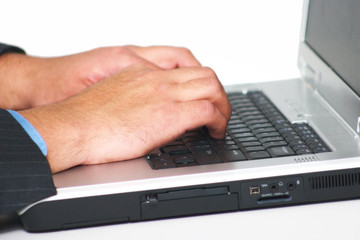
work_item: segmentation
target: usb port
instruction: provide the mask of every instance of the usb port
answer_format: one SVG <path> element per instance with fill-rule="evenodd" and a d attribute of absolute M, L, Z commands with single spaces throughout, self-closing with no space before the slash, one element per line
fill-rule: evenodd
<path fill-rule="evenodd" d="M 250 195 L 260 194 L 260 186 L 251 186 L 250 189 Z"/>

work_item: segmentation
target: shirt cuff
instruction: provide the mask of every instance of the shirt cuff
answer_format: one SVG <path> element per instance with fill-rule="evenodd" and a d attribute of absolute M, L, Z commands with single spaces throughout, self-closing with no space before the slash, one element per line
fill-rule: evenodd
<path fill-rule="evenodd" d="M 12 110 L 7 110 L 18 122 L 24 129 L 30 137 L 37 145 L 45 157 L 46 155 L 47 157 L 47 146 L 45 142 L 37 130 L 32 126 L 30 122 L 29 122 L 21 115 L 17 112 Z"/>

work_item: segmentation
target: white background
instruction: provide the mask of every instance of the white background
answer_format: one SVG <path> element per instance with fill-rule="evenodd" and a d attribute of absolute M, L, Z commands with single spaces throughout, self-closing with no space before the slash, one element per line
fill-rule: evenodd
<path fill-rule="evenodd" d="M 103 0 L 99 1 L 87 0 L 63 0 L 59 1 L 39 0 L 2 0 L 1 4 L 0 25 L 0 42 L 16 44 L 23 48 L 31 55 L 44 56 L 54 56 L 68 54 L 103 46 L 133 44 L 145 46 L 150 45 L 171 45 L 188 47 L 203 64 L 212 67 L 225 85 L 243 82 L 273 80 L 299 77 L 296 61 L 302 9 L 302 0 L 223 0 L 219 1 L 209 0 L 183 0 L 179 1 L 161 0 Z M 356 201 L 351 201 L 221 214 L 128 224 L 123 224 L 84 229 L 41 234 L 30 234 L 19 228 L 11 228 L 0 231 L 0 239 L 62 239 L 222 239 L 359 239 L 360 233 L 358 218 L 360 203 Z"/>
<path fill-rule="evenodd" d="M 299 77 L 296 61 L 302 9 L 302 0 L 296 0 L 184 0 L 179 1 L 163 0 L 130 0 L 126 1 L 116 0 L 64 0 L 60 1 L 34 0 L 30 1 L 22 0 L 3 0 L 1 4 L 0 25 L 1 25 L 0 42 L 16 44 L 22 47 L 31 55 L 44 56 L 53 56 L 69 54 L 90 49 L 101 46 L 134 44 L 143 46 L 154 45 L 165 45 L 184 46 L 190 49 L 203 65 L 213 67 L 224 85 L 240 82 L 271 80 Z"/>

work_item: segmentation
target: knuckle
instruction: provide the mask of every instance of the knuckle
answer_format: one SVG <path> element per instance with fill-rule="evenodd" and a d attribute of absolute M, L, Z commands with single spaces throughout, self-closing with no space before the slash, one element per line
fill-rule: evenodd
<path fill-rule="evenodd" d="M 193 55 L 191 51 L 187 48 L 183 47 L 178 47 L 178 51 L 182 54 L 184 55 L 191 56 Z"/>
<path fill-rule="evenodd" d="M 129 52 L 129 51 L 126 47 L 120 46 L 115 46 L 113 47 L 106 47 L 102 48 L 105 49 L 111 54 L 114 56 L 121 56 L 125 54 L 128 54 Z"/>
<path fill-rule="evenodd" d="M 170 87 L 171 87 L 169 83 L 165 82 L 153 82 L 151 90 L 153 96 L 163 96 L 163 98 L 166 94 L 165 93 L 169 92 Z"/>
<path fill-rule="evenodd" d="M 208 77 L 205 82 L 207 90 L 214 100 L 215 99 L 222 99 L 226 95 L 224 91 L 223 92 L 223 87 L 222 85 L 217 78 L 212 77 Z"/>
<path fill-rule="evenodd" d="M 199 111 L 202 113 L 200 114 L 206 116 L 204 117 L 209 117 L 214 115 L 215 111 L 215 107 L 211 102 L 207 100 L 204 100 L 199 103 Z"/>
<path fill-rule="evenodd" d="M 121 54 L 128 51 L 129 50 L 125 47 L 121 46 L 115 46 L 117 47 L 113 47 L 113 50 L 118 53 Z"/>
<path fill-rule="evenodd" d="M 208 80 L 208 86 L 215 92 L 221 92 L 222 88 L 222 86 L 220 82 L 219 82 L 217 78 L 211 77 L 209 77 Z"/>
<path fill-rule="evenodd" d="M 215 71 L 211 68 L 209 67 L 202 67 L 203 72 L 208 76 L 215 77 L 217 78 L 216 75 Z"/>

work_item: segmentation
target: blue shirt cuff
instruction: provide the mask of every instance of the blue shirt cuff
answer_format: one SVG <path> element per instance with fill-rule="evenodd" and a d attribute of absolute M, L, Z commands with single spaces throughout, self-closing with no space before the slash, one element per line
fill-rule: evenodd
<path fill-rule="evenodd" d="M 41 136 L 36 129 L 32 126 L 30 122 L 29 122 L 21 115 L 17 112 L 12 110 L 7 110 L 18 122 L 24 129 L 30 137 L 37 145 L 41 151 L 44 155 L 45 156 L 47 156 L 47 146 L 45 142 Z"/>

